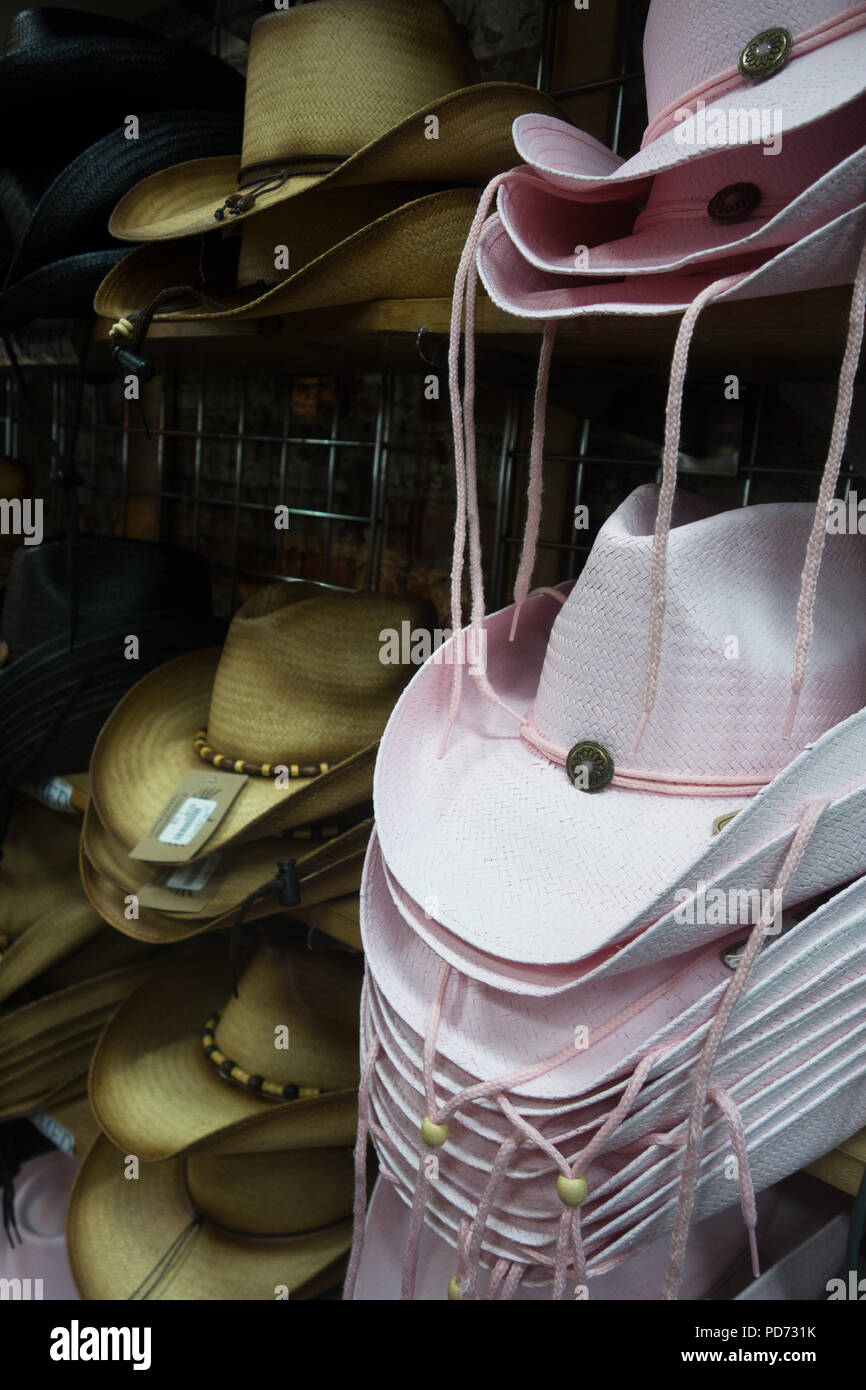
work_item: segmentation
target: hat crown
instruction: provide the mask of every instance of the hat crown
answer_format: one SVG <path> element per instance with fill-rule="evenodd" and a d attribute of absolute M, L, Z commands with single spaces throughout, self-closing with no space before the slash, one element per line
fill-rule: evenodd
<path fill-rule="evenodd" d="M 252 28 L 248 66 L 242 166 L 246 172 L 260 165 L 280 165 L 320 157 L 326 165 L 308 170 L 312 173 L 327 171 L 427 104 L 479 80 L 477 65 L 450 12 L 440 0 L 322 0 L 260 17 Z"/>
<path fill-rule="evenodd" d="M 192 552 L 143 541 L 82 534 L 75 542 L 78 601 L 77 642 L 122 629 L 134 633 L 134 622 L 147 614 L 176 612 L 182 594 L 182 608 L 192 618 L 199 617 L 204 625 L 210 622 L 210 586 L 206 561 Z M 69 626 L 68 542 L 58 538 L 35 546 L 20 545 L 13 556 L 0 621 L 0 636 L 9 646 L 9 664 L 50 639 L 65 638 Z"/>
<path fill-rule="evenodd" d="M 795 39 L 805 31 L 854 7 L 856 0 L 846 6 L 838 0 L 789 0 L 783 5 L 777 0 L 734 0 L 723 5 L 708 4 L 701 0 L 653 0 L 648 15 L 644 37 L 644 58 L 649 124 L 670 106 L 686 98 L 703 84 L 736 68 L 741 52 L 750 41 L 765 30 L 780 27 L 787 29 Z M 760 103 L 772 102 L 772 88 L 762 86 Z M 741 84 L 746 96 L 753 89 L 743 80 Z"/>
<path fill-rule="evenodd" d="M 257 764 L 283 765 L 337 763 L 377 741 L 411 668 L 380 661 L 384 630 L 398 631 L 407 619 L 411 628 L 429 628 L 436 620 L 429 601 L 369 593 L 336 594 L 319 591 L 312 585 L 276 584 L 267 586 L 244 605 L 232 621 L 214 680 L 207 730 L 208 742 L 216 754 Z"/>
<path fill-rule="evenodd" d="M 677 493 L 669 542 L 664 625 L 657 698 L 635 758 L 630 751 L 640 720 L 650 621 L 651 568 L 658 488 L 646 485 L 633 493 L 602 527 L 584 569 L 552 627 L 534 707 L 533 723 L 543 737 L 568 749 L 585 738 L 603 743 L 621 769 L 655 777 L 704 781 L 769 780 L 807 744 L 866 704 L 866 536 L 828 533 L 814 612 L 815 635 L 792 738 L 782 738 L 790 692 L 801 572 L 814 511 L 811 504 L 769 504 L 716 512 L 690 494 Z"/>
<path fill-rule="evenodd" d="M 219 1052 L 249 1074 L 274 1083 L 332 1091 L 356 1086 L 358 1078 L 357 1025 L 361 984 L 360 961 L 339 953 L 316 954 L 303 947 L 286 944 L 263 944 L 256 951 L 239 982 L 237 997 L 229 1000 L 222 1011 L 213 1037 Z"/>
<path fill-rule="evenodd" d="M 344 1219 L 351 1212 L 353 1187 L 353 1166 L 351 1150 L 344 1148 L 316 1148 L 257 1154 L 189 1155 L 186 1164 L 186 1187 L 197 1211 L 220 1228 L 243 1236 L 272 1237 L 300 1235 Z"/>

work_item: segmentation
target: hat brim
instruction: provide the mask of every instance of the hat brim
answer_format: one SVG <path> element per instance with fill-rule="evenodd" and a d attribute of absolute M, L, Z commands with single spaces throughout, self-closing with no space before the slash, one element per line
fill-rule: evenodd
<path fill-rule="evenodd" d="M 36 318 L 60 319 L 87 316 L 91 310 L 93 296 L 102 280 L 114 269 L 125 254 L 123 247 L 82 253 L 54 261 L 23 276 L 0 293 L 0 325 L 5 330 L 23 325 Z"/>
<path fill-rule="evenodd" d="M 786 247 L 848 211 L 862 199 L 866 166 L 865 146 L 849 155 L 775 213 L 764 213 L 760 203 L 747 220 L 731 224 L 715 222 L 709 217 L 668 219 L 661 225 L 634 226 L 607 237 L 604 229 L 617 217 L 630 220 L 630 206 L 612 202 L 588 203 L 559 195 L 541 180 L 518 177 L 500 186 L 497 209 L 510 238 L 531 265 L 552 274 L 574 277 L 636 275 L 679 272 L 731 256 Z M 697 207 L 723 185 L 736 182 L 730 159 L 715 157 L 695 171 L 707 175 L 693 193 Z M 741 166 L 736 172 L 736 181 L 760 180 L 761 168 L 754 169 L 754 151 L 739 155 Z M 579 258 L 575 254 L 576 247 L 587 248 Z"/>
<path fill-rule="evenodd" d="M 58 963 L 100 932 L 105 925 L 101 917 L 86 901 L 75 901 L 70 904 L 68 900 L 64 904 L 54 908 L 36 920 L 10 944 L 0 957 L 0 1001 L 6 1000 L 43 972 Z"/>
<path fill-rule="evenodd" d="M 41 1046 L 43 1042 L 82 1022 L 100 1017 L 106 1018 L 113 1008 L 154 970 L 155 963 L 145 962 L 90 977 L 30 1003 L 19 1006 L 0 1015 L 0 1067 L 6 1059 L 22 1057 L 31 1045 Z"/>
<path fill-rule="evenodd" d="M 497 214 L 486 223 L 479 242 L 478 271 L 485 289 L 497 306 L 516 316 L 537 319 L 569 318 L 584 315 L 661 315 L 682 313 L 704 289 L 722 276 L 741 275 L 739 283 L 717 295 L 713 303 L 723 303 L 853 283 L 866 225 L 866 203 L 861 203 L 775 254 L 770 249 L 731 257 L 708 268 L 700 264 L 694 273 L 646 274 L 598 284 L 550 274 L 530 264 L 512 242 Z"/>
<path fill-rule="evenodd" d="M 465 88 L 430 103 L 351 156 L 327 175 L 292 175 L 280 188 L 260 194 L 251 210 L 231 219 L 231 226 L 318 188 L 346 188 L 379 183 L 429 183 L 480 185 L 515 162 L 510 129 L 515 118 L 543 104 L 552 115 L 560 108 L 529 86 L 510 83 L 487 83 Z M 166 240 L 211 230 L 223 225 L 214 217 L 229 195 L 238 192 L 239 157 L 191 160 L 146 178 L 120 200 L 111 217 L 108 230 L 118 239 L 139 242 Z M 429 117 L 438 120 L 438 138 L 430 138 Z M 297 206 L 296 215 L 303 216 L 303 206 Z"/>
<path fill-rule="evenodd" d="M 99 915 L 113 927 L 138 940 L 159 944 L 188 939 L 204 932 L 230 925 L 241 904 L 275 874 L 278 859 L 295 858 L 301 893 L 300 906 L 285 910 L 285 916 L 307 919 L 316 906 L 331 898 L 358 891 L 363 861 L 372 823 L 368 820 L 323 843 L 301 840 L 294 844 L 289 838 L 256 840 L 236 846 L 219 862 L 219 886 L 198 911 L 178 914 L 139 906 L 138 918 L 127 918 L 128 895 L 137 895 L 154 877 L 154 865 L 129 858 L 128 849 L 105 830 L 92 803 L 86 812 L 81 841 L 81 877 L 88 899 Z M 252 921 L 280 910 L 272 898 L 252 906 L 245 919 Z"/>
<path fill-rule="evenodd" d="M 135 631 L 139 641 L 139 657 L 134 663 L 124 657 L 125 629 L 80 642 L 71 653 L 62 638 L 46 642 L 0 669 L 0 785 L 54 775 L 59 766 L 87 767 L 96 737 L 106 718 L 141 675 L 179 655 L 205 646 L 217 639 L 218 625 L 176 615 L 152 613 L 135 618 Z"/>
<path fill-rule="evenodd" d="M 591 137 L 558 118 L 539 112 L 516 117 L 513 132 L 519 157 L 540 172 L 551 183 L 565 190 L 587 192 L 617 189 L 620 197 L 629 184 L 655 177 L 659 173 L 725 149 L 743 148 L 755 142 L 751 111 L 763 112 L 777 122 L 782 136 L 815 122 L 852 102 L 866 90 L 866 31 L 862 28 L 820 48 L 789 60 L 777 73 L 752 87 L 743 82 L 723 97 L 705 105 L 701 118 L 690 127 L 685 119 L 645 145 L 635 156 L 622 162 Z M 702 131 L 712 139 L 700 139 Z"/>
<path fill-rule="evenodd" d="M 373 787 L 377 834 L 388 873 L 419 909 L 414 925 L 439 955 L 458 955 L 463 970 L 472 975 L 479 960 L 494 971 L 499 961 L 546 968 L 581 963 L 571 978 L 588 978 L 590 971 L 624 970 L 721 935 L 720 926 L 676 923 L 677 889 L 696 894 L 700 880 L 710 884 L 734 872 L 738 889 L 773 888 L 795 829 L 810 800 L 829 798 L 784 897 L 788 907 L 866 873 L 866 839 L 855 811 L 866 799 L 866 712 L 852 716 L 820 738 L 753 798 L 669 795 L 610 786 L 591 796 L 572 786 L 562 768 L 549 765 L 524 742 L 512 718 L 480 696 L 473 681 L 464 678 L 462 699 L 444 756 L 437 756 L 450 705 L 452 668 L 446 647 L 418 672 L 398 702 L 383 738 Z M 508 642 L 513 607 L 487 618 L 487 673 L 492 686 L 513 710 L 527 710 L 537 690 L 555 611 L 550 599 L 541 595 L 525 604 L 514 642 Z M 712 832 L 715 818 L 734 809 L 740 811 L 718 836 Z M 510 988 L 519 990 L 519 971 L 514 971 Z M 657 929 L 666 913 L 666 932 Z"/>
<path fill-rule="evenodd" d="M 82 148 L 118 126 L 122 127 L 130 111 L 142 114 L 154 109 L 241 109 L 243 102 L 243 78 L 232 68 L 200 50 L 144 33 L 123 38 L 96 34 L 59 38 L 21 48 L 0 58 L 0 116 L 6 128 L 16 130 L 15 159 L 20 163 L 50 149 L 57 157 L 59 167 Z M 30 113 L 26 122 L 16 118 L 23 109 Z"/>
<path fill-rule="evenodd" d="M 213 649 L 176 658 L 153 671 L 128 692 L 107 720 L 94 747 L 91 763 L 91 797 L 96 815 L 109 834 L 126 847 L 133 848 L 154 823 L 184 774 L 205 768 L 193 746 L 197 730 L 207 727 L 211 693 L 221 651 Z M 286 790 L 277 789 L 272 779 L 251 776 L 197 857 L 201 858 L 230 845 L 332 817 L 362 805 L 370 799 L 373 767 L 378 745 L 373 744 L 315 778 L 293 780 Z"/>
<path fill-rule="evenodd" d="M 41 196 L 15 254 L 7 278 L 10 285 L 62 256 L 96 250 L 106 239 L 105 224 L 113 206 L 121 196 L 143 178 L 190 155 L 194 151 L 224 156 L 237 146 L 241 131 L 240 117 L 220 111 L 180 110 L 142 115 L 136 139 L 128 139 L 122 129 L 114 130 L 79 153 L 54 179 Z"/>
<path fill-rule="evenodd" d="M 122 1156 L 105 1137 L 99 1137 L 86 1156 L 71 1192 L 67 1223 L 67 1238 L 72 1275 L 82 1298 L 90 1300 L 128 1299 L 162 1262 L 167 1251 L 196 1215 L 186 1184 L 184 1158 L 141 1166 L 137 1182 L 130 1184 L 124 1178 Z M 310 1298 L 340 1282 L 343 1260 L 351 1244 L 352 1222 L 345 1221 L 310 1233 L 286 1238 L 245 1237 L 222 1230 L 204 1219 L 186 1246 L 181 1259 L 172 1261 L 150 1296 L 151 1300 L 273 1300 L 275 1288 L 285 1285 L 291 1298 Z"/>
<path fill-rule="evenodd" d="M 221 309 L 201 305 L 157 314 L 156 321 L 231 321 L 383 299 L 435 298 L 450 295 L 458 262 L 478 203 L 478 189 L 459 188 L 420 197 L 373 221 L 259 295 L 243 289 L 220 294 Z M 201 247 L 197 237 L 161 246 L 143 246 L 131 252 L 105 278 L 93 298 L 96 313 L 114 320 L 138 311 L 168 286 L 200 284 Z"/>
<path fill-rule="evenodd" d="M 232 987 L 227 946 L 220 940 L 188 962 L 165 968 L 128 999 L 105 1030 L 94 1056 L 90 1079 L 90 1103 L 103 1131 L 125 1152 L 134 1152 L 147 1162 L 169 1158 L 184 1151 L 259 1152 L 289 1147 L 328 1147 L 353 1143 L 358 1112 L 356 1089 L 330 1093 L 314 1099 L 271 1103 L 221 1080 L 202 1054 L 200 1030 L 211 1013 L 223 1007 Z"/>

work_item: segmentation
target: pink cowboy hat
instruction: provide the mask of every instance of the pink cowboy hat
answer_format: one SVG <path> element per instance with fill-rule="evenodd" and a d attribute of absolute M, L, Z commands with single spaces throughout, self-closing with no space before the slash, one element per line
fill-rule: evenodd
<path fill-rule="evenodd" d="M 866 3 L 839 4 L 839 0 L 789 0 L 782 14 L 776 0 L 731 0 L 723 6 L 712 4 L 696 6 L 685 0 L 652 0 L 644 37 L 644 60 L 649 120 L 638 155 L 621 160 L 597 141 L 558 118 L 543 114 L 526 114 L 514 120 L 513 135 L 519 155 L 548 181 L 563 190 L 616 197 L 629 196 L 634 185 L 723 148 L 739 148 L 760 139 L 761 129 L 781 129 L 783 137 L 847 105 L 866 90 Z"/>
<path fill-rule="evenodd" d="M 513 609 L 486 619 L 486 678 L 499 703 L 494 704 L 468 679 L 443 756 L 438 756 L 449 713 L 452 671 L 446 650 L 423 667 L 399 700 L 384 735 L 375 774 L 374 799 L 379 842 L 391 878 L 439 927 L 486 956 L 546 967 L 587 960 L 628 939 L 674 905 L 670 892 L 694 873 L 693 892 L 713 843 L 715 819 L 754 802 L 758 824 L 750 849 L 774 839 L 758 800 L 799 753 L 866 705 L 866 537 L 828 534 L 814 608 L 814 639 L 798 703 L 791 701 L 798 596 L 813 508 L 798 504 L 773 504 L 717 513 L 688 494 L 677 494 L 667 548 L 666 611 L 663 641 L 650 629 L 657 489 L 642 486 L 603 525 L 581 576 L 559 609 L 555 596 L 542 595 L 527 603 L 512 642 Z M 816 893 L 845 881 L 834 859 L 815 865 Z M 791 836 L 804 806 L 798 799 L 777 814 L 775 834 Z M 842 795 L 858 787 L 857 764 L 846 763 Z M 593 781 L 613 777 L 597 794 L 585 794 L 587 759 Z M 866 870 L 866 835 L 861 835 L 862 868 L 852 861 L 848 878 Z M 831 783 L 833 763 L 821 769 Z"/>
<path fill-rule="evenodd" d="M 391 1182 L 378 1178 L 368 1209 L 364 1246 L 354 1294 L 355 1301 L 394 1301 L 400 1298 L 403 1258 L 409 1231 L 410 1211 Z M 688 1300 L 728 1297 L 748 1279 L 742 1233 L 724 1211 L 697 1226 L 687 1254 L 683 1281 L 684 1295 Z M 762 1191 L 757 1201 L 762 1239 L 774 1264 L 792 1252 L 797 1258 L 800 1244 L 824 1225 L 828 1216 L 787 1183 Z M 666 1244 L 663 1238 L 591 1283 L 591 1301 L 654 1301 L 663 1275 Z M 421 1243 L 415 1301 L 446 1301 L 455 1266 L 455 1250 L 431 1222 L 425 1229 Z M 480 1296 L 486 1301 L 539 1301 L 549 1297 L 549 1287 L 532 1281 L 531 1274 L 518 1268 L 509 1280 L 506 1265 L 493 1270 Z"/>
<path fill-rule="evenodd" d="M 855 278 L 866 232 L 866 200 L 855 205 L 774 254 L 771 248 L 748 251 L 714 262 L 695 261 L 691 273 L 633 273 L 623 280 L 594 282 L 545 271 L 530 263 L 511 239 L 500 216 L 492 216 L 481 231 L 478 246 L 478 271 L 488 295 L 499 307 L 516 316 L 553 320 L 587 314 L 622 314 L 655 315 L 680 313 L 721 282 L 721 287 L 712 294 L 713 302 L 721 303 L 852 283 Z M 862 158 L 859 152 L 847 167 L 861 169 Z M 729 278 L 727 283 L 718 281 L 721 274 Z"/>
<path fill-rule="evenodd" d="M 369 975 L 363 1012 L 362 1040 L 367 1059 L 371 1128 L 386 1171 L 409 1203 L 416 1199 L 420 1119 L 432 1112 L 423 1052 L 437 1063 L 445 1049 L 493 1080 L 481 1091 L 471 1071 L 455 1086 L 440 1067 L 433 1072 L 434 1095 L 447 1131 L 441 1170 L 426 1197 L 427 1217 L 461 1246 L 460 1231 L 480 1221 L 486 1256 L 551 1269 L 562 1207 L 553 1189 L 556 1170 L 534 1139 L 511 1146 L 506 1169 L 500 1164 L 518 1111 L 562 1153 L 577 1146 L 587 1158 L 582 1240 L 591 1272 L 600 1272 L 673 1229 L 678 1205 L 679 1151 L 688 1144 L 685 1124 L 696 1054 L 704 1050 L 710 1024 L 723 1006 L 726 984 L 717 982 L 698 1000 L 691 968 L 675 963 L 666 992 L 645 977 L 644 1000 L 624 1006 L 628 991 L 607 989 L 608 1032 L 586 991 L 514 1014 L 509 1028 L 507 1002 L 459 977 L 441 989 L 441 962 L 411 944 L 395 917 L 381 936 L 389 905 L 373 847 L 362 893 L 362 923 Z M 866 880 L 861 880 L 765 946 L 754 962 L 750 983 L 715 1059 L 703 1155 L 696 1175 L 694 1212 L 698 1218 L 731 1205 L 737 1194 L 724 1166 L 732 1141 L 741 1166 L 740 1196 L 754 1244 L 754 1192 L 808 1162 L 866 1114 L 866 1089 L 858 1062 L 866 1056 L 866 1011 L 862 988 L 866 972 Z M 585 1072 L 582 1084 L 572 1062 L 547 1069 L 565 1074 L 575 1108 L 584 1099 L 582 1124 L 557 1107 L 549 1112 L 553 1127 L 501 1075 L 517 1062 L 529 1074 L 558 1032 L 561 1054 L 574 1053 L 574 1018 L 589 1019 L 590 1047 L 575 1061 Z M 383 970 L 389 995 L 408 1013 L 425 1013 L 424 1033 L 408 1051 L 402 1035 L 393 1051 L 376 971 Z M 587 1057 L 613 1037 L 608 1075 L 630 1073 L 628 1090 L 598 1086 L 605 1059 L 595 1065 L 596 1083 L 588 1090 Z M 501 1128 L 490 1125 L 498 1104 L 505 1111 Z M 490 1182 L 498 1170 L 494 1204 L 489 1203 Z M 528 1032 L 535 1011 L 536 1045 Z"/>
<path fill-rule="evenodd" d="M 502 223 L 512 242 L 531 265 L 560 276 L 619 276 L 688 270 L 737 255 L 786 247 L 861 203 L 866 175 L 866 149 L 861 142 L 866 123 L 866 101 L 860 99 L 848 110 L 834 114 L 792 133 L 776 158 L 754 147 L 722 151 L 691 165 L 677 166 L 654 177 L 643 212 L 622 203 L 563 194 L 530 169 L 513 170 L 499 186 L 497 204 Z M 605 224 L 617 216 L 631 220 L 627 233 L 605 238 Z"/>

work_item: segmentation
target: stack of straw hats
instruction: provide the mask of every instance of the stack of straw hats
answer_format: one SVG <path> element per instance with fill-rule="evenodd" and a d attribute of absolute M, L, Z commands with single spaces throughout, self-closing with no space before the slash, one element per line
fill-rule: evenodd
<path fill-rule="evenodd" d="M 384 640 L 405 621 L 415 631 L 432 628 L 436 617 L 428 602 L 381 595 L 337 593 L 306 583 L 277 583 L 260 590 L 234 615 L 223 648 L 176 659 L 150 673 L 120 702 L 100 733 L 91 762 L 91 788 L 81 843 L 81 877 L 92 906 L 119 939 L 171 948 L 162 967 L 124 1002 L 100 1040 L 90 1074 L 89 1098 L 101 1133 L 82 1166 L 71 1200 L 68 1233 L 72 1272 L 83 1298 L 314 1298 L 339 1285 L 351 1242 L 352 1148 L 357 1121 L 358 1025 L 361 978 L 358 890 L 371 824 L 368 816 L 377 743 L 409 669 L 381 661 Z M 225 815 L 209 822 L 209 838 L 165 833 L 203 803 L 212 810 L 228 786 Z M 135 1160 L 137 1181 L 127 1181 L 129 1161 Z"/>
<path fill-rule="evenodd" d="M 195 158 L 144 180 L 118 203 L 109 225 L 114 237 L 144 244 L 111 270 L 95 295 L 96 312 L 124 322 L 121 326 L 139 344 L 154 311 L 160 319 L 232 320 L 391 298 L 422 298 L 448 295 L 482 184 L 512 164 L 511 121 L 540 107 L 555 116 L 556 104 L 519 83 L 479 82 L 477 64 L 443 0 L 320 0 L 317 4 L 277 10 L 255 22 L 250 43 L 242 150 L 231 158 Z"/>
<path fill-rule="evenodd" d="M 54 810 L 22 794 L 15 795 L 3 850 L 0 912 L 0 1121 L 24 1116 L 86 1094 L 88 1068 L 96 1040 L 117 1004 L 146 979 L 154 964 L 154 948 L 118 937 L 89 905 L 81 886 L 78 868 L 79 839 L 82 819 L 79 812 Z"/>

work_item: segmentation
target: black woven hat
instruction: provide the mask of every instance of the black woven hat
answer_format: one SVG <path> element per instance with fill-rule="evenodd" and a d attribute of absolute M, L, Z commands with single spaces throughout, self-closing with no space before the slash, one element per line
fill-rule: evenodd
<path fill-rule="evenodd" d="M 32 9 L 21 12 L 12 22 L 5 55 L 0 61 L 0 164 L 23 172 L 33 165 L 58 171 L 79 151 L 113 129 L 120 128 L 128 114 L 142 115 L 159 110 L 210 109 L 241 113 L 244 87 L 242 76 L 224 62 L 205 52 L 161 38 L 133 25 L 77 11 Z"/>
<path fill-rule="evenodd" d="M 183 159 L 229 154 L 237 148 L 241 135 L 241 118 L 235 113 L 179 110 L 141 116 L 136 139 L 127 139 L 124 129 L 116 129 L 87 148 L 56 175 L 33 202 L 28 219 L 23 212 L 29 190 L 9 172 L 0 180 L 0 224 L 6 223 L 9 240 L 16 241 L 0 298 L 0 329 L 7 330 L 35 317 L 66 317 L 90 312 L 96 287 L 130 245 L 117 243 L 107 230 L 109 216 L 117 201 L 140 180 Z"/>
<path fill-rule="evenodd" d="M 19 547 L 14 555 L 0 613 L 0 637 L 7 653 L 0 671 L 0 789 L 19 781 L 86 769 L 98 730 L 123 694 L 150 670 L 177 655 L 219 643 L 224 627 L 212 621 L 208 571 L 204 559 L 188 551 L 143 541 L 84 535 Z M 129 659 L 129 637 L 138 638 L 138 659 Z"/>

